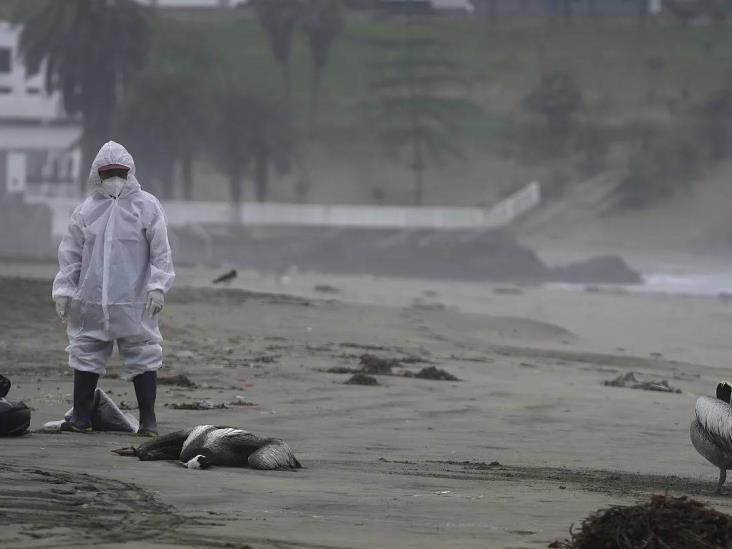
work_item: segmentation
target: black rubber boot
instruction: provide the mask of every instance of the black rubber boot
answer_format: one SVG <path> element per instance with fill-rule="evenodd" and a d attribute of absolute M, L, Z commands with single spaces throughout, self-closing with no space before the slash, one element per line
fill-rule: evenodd
<path fill-rule="evenodd" d="M 157 387 L 157 371 L 150 371 L 138 375 L 133 378 L 134 386 L 139 408 L 140 418 L 140 425 L 137 433 L 144 436 L 157 436 L 157 425 L 155 411 L 155 406 Z"/>
<path fill-rule="evenodd" d="M 66 431 L 81 432 L 92 432 L 92 424 L 91 417 L 95 393 L 99 375 L 91 372 L 74 370 L 74 390 L 73 397 L 74 403 L 72 415 L 70 419 L 62 424 L 61 429 Z"/>

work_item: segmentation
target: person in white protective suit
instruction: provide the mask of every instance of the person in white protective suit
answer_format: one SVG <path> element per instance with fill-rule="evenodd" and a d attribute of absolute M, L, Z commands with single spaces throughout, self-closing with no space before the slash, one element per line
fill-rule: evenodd
<path fill-rule="evenodd" d="M 142 190 L 136 178 L 133 158 L 122 145 L 111 141 L 103 145 L 93 162 L 89 178 L 92 193 L 74 211 L 58 251 L 59 271 L 54 280 L 52 294 L 59 317 L 67 323 L 69 365 L 74 371 L 74 406 L 71 418 L 62 425 L 62 429 L 77 432 L 91 432 L 91 415 L 95 389 L 99 376 L 103 375 L 116 341 L 123 364 L 122 378 L 133 381 L 140 412 L 140 435 L 155 436 L 157 432 L 155 409 L 157 371 L 162 365 L 162 342 L 157 316 L 163 307 L 165 294 L 171 287 L 175 276 L 167 233 L 166 218 L 160 203 L 153 195 Z"/>

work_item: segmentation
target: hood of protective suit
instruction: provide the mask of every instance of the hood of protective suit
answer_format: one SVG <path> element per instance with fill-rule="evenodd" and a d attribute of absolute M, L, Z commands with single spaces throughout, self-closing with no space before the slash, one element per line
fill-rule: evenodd
<path fill-rule="evenodd" d="M 122 197 L 141 189 L 140 185 L 135 175 L 136 169 L 133 158 L 129 152 L 120 144 L 113 141 L 109 141 L 103 145 L 93 161 L 89 176 L 89 184 L 92 189 L 92 192 L 103 198 L 111 198 L 101 185 L 102 181 L 98 171 L 101 167 L 113 164 L 121 165 L 128 168 L 127 181 L 118 196 Z"/>
<path fill-rule="evenodd" d="M 92 165 L 89 180 L 94 186 L 91 194 L 74 210 L 66 233 L 59 246 L 59 271 L 54 281 L 52 296 L 55 300 L 62 296 L 71 298 L 68 311 L 67 332 L 71 341 L 82 341 L 87 338 L 105 341 L 138 336 L 150 341 L 160 341 L 157 317 L 144 314 L 147 296 L 152 290 L 169 291 L 175 276 L 164 211 L 158 200 L 151 194 L 141 190 L 136 178 L 134 161 L 128 151 L 117 143 L 110 141 L 101 148 Z M 98 169 L 110 163 L 130 168 L 122 190 L 115 199 L 102 187 Z"/>

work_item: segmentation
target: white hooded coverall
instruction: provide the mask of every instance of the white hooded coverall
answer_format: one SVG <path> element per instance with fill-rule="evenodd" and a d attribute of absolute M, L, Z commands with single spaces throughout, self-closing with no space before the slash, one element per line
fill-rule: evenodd
<path fill-rule="evenodd" d="M 162 365 L 162 340 L 156 315 L 152 317 L 144 313 L 148 291 L 154 290 L 169 291 L 175 276 L 167 234 L 165 214 L 158 200 L 152 195 L 142 190 L 135 176 L 135 166 L 132 157 L 122 145 L 111 141 L 103 146 L 93 162 L 89 178 L 93 190 L 83 203 L 73 211 L 68 229 L 59 246 L 58 255 L 60 269 L 54 280 L 52 298 L 64 296 L 71 298 L 67 315 L 69 367 L 103 375 L 116 339 L 124 369 L 121 378 L 129 380 L 139 374 L 159 369 Z M 129 168 L 127 179 L 118 197 L 112 197 L 102 189 L 98 168 L 111 164 L 118 164 Z"/>

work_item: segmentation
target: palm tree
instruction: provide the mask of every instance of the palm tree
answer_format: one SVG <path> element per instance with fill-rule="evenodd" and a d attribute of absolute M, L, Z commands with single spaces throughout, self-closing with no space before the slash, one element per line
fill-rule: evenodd
<path fill-rule="evenodd" d="M 158 180 L 163 198 L 173 198 L 176 168 L 181 167 L 184 199 L 191 200 L 193 188 L 193 165 L 207 139 L 210 123 L 208 113 L 212 102 L 210 85 L 214 54 L 206 36 L 208 29 L 204 26 L 189 22 L 168 22 L 157 32 L 147 67 L 136 80 L 118 110 L 116 121 L 123 137 L 138 153 L 147 175 Z"/>
<path fill-rule="evenodd" d="M 312 75 L 310 113 L 311 126 L 315 124 L 319 103 L 320 85 L 322 73 L 328 61 L 330 51 L 334 42 L 341 31 L 343 26 L 342 0 L 307 0 L 304 11 L 303 20 L 303 28 L 309 41 L 312 63 Z"/>
<path fill-rule="evenodd" d="M 227 175 L 229 182 L 232 211 L 232 222 L 241 223 L 240 208 L 243 196 L 243 186 L 245 174 L 250 165 L 251 157 L 244 131 L 248 123 L 248 97 L 233 85 L 227 83 L 218 94 L 211 138 L 209 142 L 209 150 L 215 164 Z"/>
<path fill-rule="evenodd" d="M 422 36 L 407 33 L 409 24 L 401 37 L 374 40 L 374 45 L 381 49 L 380 62 L 375 66 L 376 76 L 371 83 L 373 96 L 368 105 L 367 114 L 387 152 L 395 156 L 405 155 L 414 179 L 414 205 L 422 205 L 424 201 L 424 174 L 430 162 L 436 163 L 451 158 L 464 158 L 463 145 L 460 138 L 464 124 L 468 119 L 480 116 L 480 109 L 459 91 L 464 87 L 456 64 L 447 54 L 448 49 L 444 41 L 430 36 Z"/>
<path fill-rule="evenodd" d="M 259 21 L 269 39 L 272 52 L 276 62 L 282 66 L 285 95 L 289 106 L 291 91 L 290 62 L 294 32 L 301 15 L 301 0 L 255 0 L 254 7 Z"/>
<path fill-rule="evenodd" d="M 197 153 L 207 133 L 204 103 L 205 97 L 198 75 L 186 72 L 147 70 L 138 80 L 133 90 L 121 104 L 117 118 L 120 131 L 125 142 L 137 150 L 138 164 L 146 166 L 146 173 L 160 184 L 161 198 L 170 199 L 174 197 L 175 168 L 179 165 L 183 168 L 183 198 L 189 201 L 192 197 L 192 166 Z"/>
<path fill-rule="evenodd" d="M 100 144 L 109 138 L 114 110 L 132 77 L 143 67 L 148 49 L 151 11 L 132 0 L 26 0 L 19 13 L 23 27 L 20 38 L 20 53 L 31 73 L 45 70 L 45 86 L 48 91 L 60 91 L 66 112 L 70 115 L 80 114 L 83 126 L 82 145 L 83 165 L 89 165 Z"/>
<path fill-rule="evenodd" d="M 242 89 L 237 83 L 229 82 L 220 91 L 216 103 L 216 114 L 209 142 L 211 155 L 216 163 L 229 178 L 233 216 L 234 221 L 239 222 L 240 205 L 243 197 L 244 179 L 253 171 L 256 198 L 261 202 L 267 199 L 271 167 L 280 173 L 287 170 L 294 150 L 294 140 L 288 110 L 274 95 L 265 90 Z"/>
<path fill-rule="evenodd" d="M 276 173 L 283 174 L 289 171 L 294 149 L 294 136 L 287 110 L 281 102 L 271 95 L 253 94 L 249 97 L 250 117 L 246 132 L 253 163 L 256 201 L 263 202 L 268 199 L 270 174 L 273 168 Z"/>

